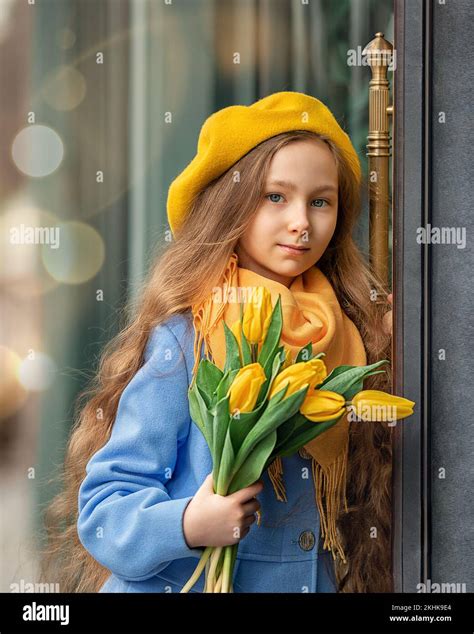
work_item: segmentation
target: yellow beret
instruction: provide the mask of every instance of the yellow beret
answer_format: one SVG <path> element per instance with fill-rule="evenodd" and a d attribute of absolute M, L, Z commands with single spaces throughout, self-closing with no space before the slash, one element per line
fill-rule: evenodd
<path fill-rule="evenodd" d="M 329 109 L 318 99 L 300 92 L 285 91 L 272 94 L 248 106 L 236 105 L 224 108 L 210 115 L 203 124 L 199 136 L 196 155 L 186 167 L 172 182 L 169 189 L 167 203 L 167 214 L 171 231 L 175 235 L 182 225 L 197 194 L 210 182 L 225 172 L 241 158 L 260 143 L 283 132 L 297 130 L 306 130 L 325 135 L 337 145 L 346 157 L 356 179 L 360 183 L 361 171 L 359 159 L 349 137 L 342 129 Z"/>

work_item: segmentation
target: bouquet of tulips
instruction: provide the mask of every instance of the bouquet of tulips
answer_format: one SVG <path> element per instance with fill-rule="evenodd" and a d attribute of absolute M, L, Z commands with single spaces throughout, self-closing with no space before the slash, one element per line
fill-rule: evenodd
<path fill-rule="evenodd" d="M 195 380 L 188 393 L 191 417 L 198 426 L 207 442 L 212 456 L 214 489 L 218 495 L 229 495 L 255 482 L 277 457 L 289 456 L 337 423 L 348 410 L 363 412 L 362 420 L 381 420 L 371 417 L 371 412 L 390 405 L 396 420 L 411 415 L 414 402 L 376 390 L 362 391 L 364 378 L 385 371 L 377 369 L 388 360 L 365 366 L 338 366 L 328 376 L 322 353 L 312 357 L 312 343 L 305 345 L 292 361 L 288 350 L 280 344 L 282 325 L 281 297 L 272 308 L 270 292 L 264 287 L 257 287 L 244 310 L 241 303 L 239 320 L 229 328 L 224 320 L 226 359 L 223 371 L 207 359 L 200 360 Z M 205 569 L 205 592 L 232 592 L 232 574 L 239 543 L 223 547 L 206 547 L 193 574 L 180 592 L 189 592 Z"/>

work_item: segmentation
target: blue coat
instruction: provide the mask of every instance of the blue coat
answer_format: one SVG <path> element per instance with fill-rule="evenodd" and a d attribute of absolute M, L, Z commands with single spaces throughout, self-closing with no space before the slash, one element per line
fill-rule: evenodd
<path fill-rule="evenodd" d="M 143 364 L 122 393 L 110 438 L 89 460 L 78 497 L 79 514 L 77 527 L 80 540 L 93 557 L 112 573 L 99 592 L 179 592 L 194 570 L 203 549 L 187 547 L 181 521 L 187 505 L 212 469 L 210 451 L 199 429 L 190 417 L 187 396 L 194 360 L 193 346 L 194 332 L 190 311 L 174 316 L 154 328 L 147 343 Z M 278 501 L 267 473 L 263 475 L 264 489 L 257 497 L 261 504 L 261 523 L 253 522 L 249 532 L 240 542 L 234 570 L 234 592 L 336 592 L 333 559 L 330 551 L 323 551 L 320 542 L 320 520 L 315 500 L 310 460 L 296 454 L 282 460 L 287 502 Z M 202 592 L 205 578 L 203 573 L 192 591 Z"/>

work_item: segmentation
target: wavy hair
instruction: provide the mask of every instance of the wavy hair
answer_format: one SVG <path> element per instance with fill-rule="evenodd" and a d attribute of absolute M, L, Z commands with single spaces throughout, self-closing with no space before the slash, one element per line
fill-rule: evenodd
<path fill-rule="evenodd" d="M 89 460 L 109 439 L 122 392 L 143 363 L 144 351 L 152 329 L 174 314 L 187 312 L 193 304 L 202 300 L 221 282 L 229 258 L 255 214 L 262 195 L 270 163 L 276 152 L 287 144 L 319 138 L 328 144 L 337 162 L 339 195 L 338 217 L 334 234 L 324 254 L 317 264 L 330 281 L 344 311 L 358 328 L 364 342 L 368 363 L 391 358 L 391 341 L 383 327 L 383 316 L 388 307 L 372 301 L 371 290 L 383 291 L 381 283 L 371 271 L 352 237 L 360 212 L 360 188 L 342 152 L 327 137 L 307 131 L 293 131 L 280 134 L 259 144 L 199 193 L 189 210 L 187 221 L 173 241 L 159 245 L 135 301 L 122 312 L 119 333 L 103 348 L 98 364 L 86 389 L 77 397 L 73 424 L 62 467 L 60 491 L 47 507 L 44 517 L 46 540 L 40 559 L 40 576 L 42 580 L 55 579 L 63 592 L 97 592 L 110 574 L 83 546 L 77 535 L 78 493 Z M 387 423 L 359 422 L 350 426 L 347 489 L 348 512 L 340 512 L 338 526 L 348 563 L 336 559 L 335 570 L 339 592 L 391 592 L 391 429 Z M 387 372 L 369 377 L 364 386 L 369 389 L 390 390 L 391 371 L 389 367 Z M 234 175 L 237 170 L 240 175 L 237 183 Z"/>

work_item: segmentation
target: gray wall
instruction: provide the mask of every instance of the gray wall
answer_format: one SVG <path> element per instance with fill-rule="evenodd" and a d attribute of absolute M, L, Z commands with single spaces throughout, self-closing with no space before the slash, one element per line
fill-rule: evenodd
<path fill-rule="evenodd" d="M 398 425 L 395 434 L 394 485 L 394 561 L 395 591 L 420 592 L 419 583 L 459 584 L 457 591 L 474 592 L 474 423 L 472 418 L 474 373 L 471 355 L 474 327 L 472 312 L 473 278 L 472 218 L 473 210 L 471 97 L 474 85 L 473 44 L 467 26 L 474 21 L 474 4 L 469 0 L 447 0 L 444 5 L 437 0 L 395 0 L 395 41 L 398 65 L 395 87 L 394 246 L 395 332 L 395 392 L 417 401 L 415 414 L 406 424 Z M 428 226 L 448 229 L 451 237 L 438 244 L 417 242 L 417 229 Z"/>
<path fill-rule="evenodd" d="M 442 5 L 434 3 L 433 14 L 432 83 L 432 170 L 431 174 L 432 226 L 456 228 L 460 242 L 432 245 L 431 252 L 431 465 L 432 581 L 466 583 L 468 593 L 474 591 L 474 422 L 471 412 L 474 408 L 474 369 L 472 359 L 474 344 L 473 294 L 474 286 L 473 214 L 474 208 L 472 97 L 474 89 L 474 50 L 472 32 L 466 26 L 474 23 L 474 6 L 471 0 L 455 0 Z M 466 246 L 461 249 L 463 232 Z M 444 117 L 438 113 L 445 113 L 445 124 L 439 121 Z"/>

